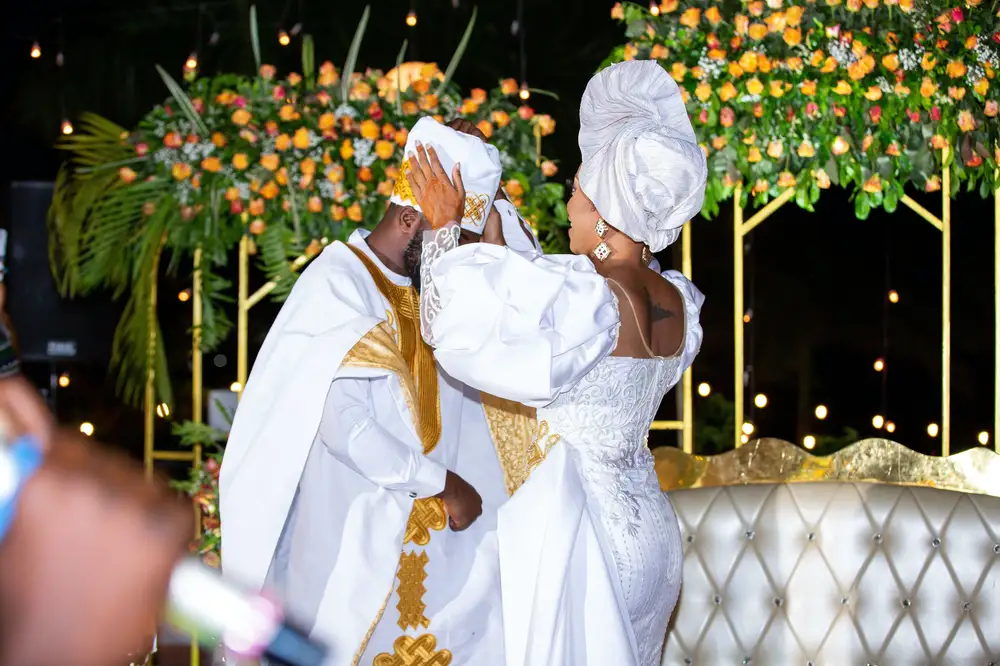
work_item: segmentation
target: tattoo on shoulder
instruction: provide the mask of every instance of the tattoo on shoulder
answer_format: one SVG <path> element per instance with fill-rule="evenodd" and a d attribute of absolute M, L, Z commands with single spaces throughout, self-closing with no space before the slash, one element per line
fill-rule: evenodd
<path fill-rule="evenodd" d="M 650 306 L 650 317 L 653 322 L 665 319 L 674 318 L 675 314 L 671 310 L 662 308 L 657 304 L 651 301 Z"/>

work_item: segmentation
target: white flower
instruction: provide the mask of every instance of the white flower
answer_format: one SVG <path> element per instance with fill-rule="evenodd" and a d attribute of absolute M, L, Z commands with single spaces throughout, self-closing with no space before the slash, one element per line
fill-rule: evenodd
<path fill-rule="evenodd" d="M 339 119 L 346 116 L 354 119 L 358 117 L 358 111 L 348 104 L 344 103 L 337 107 L 334 112 L 335 119 Z"/>
<path fill-rule="evenodd" d="M 354 161 L 357 166 L 362 167 L 370 167 L 376 161 L 377 157 L 372 151 L 374 143 L 368 139 L 358 138 L 353 140 L 354 156 Z"/>

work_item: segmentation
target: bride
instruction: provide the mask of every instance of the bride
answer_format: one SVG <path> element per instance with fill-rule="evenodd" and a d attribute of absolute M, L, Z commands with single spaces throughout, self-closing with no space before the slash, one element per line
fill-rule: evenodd
<path fill-rule="evenodd" d="M 483 243 L 460 246 L 457 224 L 466 196 L 457 170 L 450 181 L 432 148 L 418 146 L 409 180 L 433 229 L 425 234 L 421 267 L 423 333 L 442 367 L 453 377 L 482 391 L 537 407 L 538 435 L 533 445 L 530 477 L 501 511 L 498 530 L 507 666 L 588 665 L 654 666 L 660 663 L 666 627 L 681 586 L 682 548 L 677 520 L 667 497 L 660 491 L 646 437 L 664 394 L 676 384 L 699 351 L 702 337 L 699 315 L 704 296 L 679 273 L 648 270 L 650 259 L 677 239 L 682 226 L 701 209 L 707 170 L 676 84 L 656 62 L 625 62 L 602 71 L 589 82 L 580 106 L 582 162 L 569 203 L 571 255 L 540 255 L 531 260 L 499 246 Z"/>

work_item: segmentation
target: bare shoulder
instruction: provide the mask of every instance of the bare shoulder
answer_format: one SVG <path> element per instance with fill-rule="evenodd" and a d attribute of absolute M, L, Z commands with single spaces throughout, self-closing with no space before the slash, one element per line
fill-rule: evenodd
<path fill-rule="evenodd" d="M 657 355 L 669 355 L 675 352 L 684 335 L 684 307 L 683 298 L 677 289 L 657 273 L 644 267 L 616 267 L 608 271 L 606 276 L 612 289 L 619 298 L 619 308 L 622 315 L 623 339 L 620 343 L 632 337 L 624 334 L 632 328 L 639 336 L 638 342 L 643 342 Z M 641 355 L 634 353 L 637 346 L 635 341 L 627 345 L 628 349 L 622 349 L 618 355 Z M 634 318 L 625 315 L 629 310 L 634 314 Z"/>

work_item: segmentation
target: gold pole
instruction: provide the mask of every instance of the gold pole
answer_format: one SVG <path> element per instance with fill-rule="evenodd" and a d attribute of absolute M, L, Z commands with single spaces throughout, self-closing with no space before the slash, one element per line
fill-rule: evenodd
<path fill-rule="evenodd" d="M 995 451 L 1000 455 L 1000 168 L 995 173 L 996 189 L 994 193 L 995 213 L 995 347 L 995 402 L 993 438 Z"/>
<path fill-rule="evenodd" d="M 534 129 L 534 133 L 536 140 L 536 166 L 540 167 L 542 162 L 542 131 L 539 124 L 535 122 Z"/>
<path fill-rule="evenodd" d="M 942 375 L 942 456 L 946 457 L 950 455 L 950 406 L 951 334 L 950 319 L 951 297 L 951 201 L 950 166 L 948 162 L 950 155 L 950 148 L 945 148 L 943 152 L 942 204 Z"/>
<path fill-rule="evenodd" d="M 936 216 L 907 195 L 904 195 L 900 201 L 937 229 L 939 231 L 943 231 L 943 222 Z"/>
<path fill-rule="evenodd" d="M 157 305 L 158 267 L 166 235 L 164 234 L 156 251 L 150 277 L 150 300 L 147 312 L 147 335 L 146 380 L 144 400 L 144 466 L 147 479 L 152 479 L 154 467 L 155 409 L 155 374 L 157 335 L 156 329 L 157 319 Z"/>
<path fill-rule="evenodd" d="M 744 290 L 743 211 L 741 204 L 743 188 L 739 182 L 734 189 L 733 236 L 734 305 L 734 447 L 741 447 L 741 432 L 744 416 L 744 321 Z"/>
<path fill-rule="evenodd" d="M 786 203 L 794 196 L 795 192 L 794 188 L 786 190 L 767 204 L 742 225 L 742 232 L 744 236 L 748 234 L 757 226 L 768 218 Z"/>
<path fill-rule="evenodd" d="M 682 448 L 685 453 L 693 454 L 693 413 L 692 368 L 688 366 L 683 375 L 683 410 L 682 419 L 683 423 Z M 682 232 L 682 272 L 687 279 L 692 279 L 692 250 L 691 223 L 684 225 Z"/>
<path fill-rule="evenodd" d="M 249 255 L 249 238 L 245 233 L 240 240 L 239 253 L 239 260 L 238 309 L 238 319 L 237 323 L 238 341 L 237 378 L 240 389 L 238 396 L 241 396 L 248 377 L 248 307 Z"/>
<path fill-rule="evenodd" d="M 203 419 L 203 406 L 202 402 L 203 386 L 203 355 L 201 350 L 203 317 L 203 274 L 201 269 L 203 257 L 203 252 L 200 247 L 195 250 L 193 262 L 194 266 L 192 293 L 192 422 L 201 423 Z M 200 666 L 200 652 L 198 639 L 196 633 L 192 631 L 190 646 L 190 666 Z M 202 460 L 202 445 L 196 442 L 192 451 L 192 467 L 196 470 L 200 468 Z M 195 514 L 195 539 L 199 538 L 202 532 L 201 511 L 199 504 L 192 503 Z"/>

